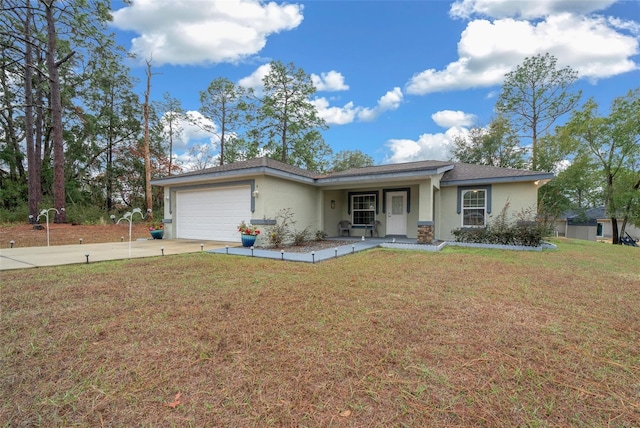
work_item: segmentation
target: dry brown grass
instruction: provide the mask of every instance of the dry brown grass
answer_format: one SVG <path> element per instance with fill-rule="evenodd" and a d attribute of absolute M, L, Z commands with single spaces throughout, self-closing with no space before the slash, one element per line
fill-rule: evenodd
<path fill-rule="evenodd" d="M 0 348 L 0 424 L 11 426 L 486 426 L 604 426 L 631 427 L 640 425 L 640 251 L 636 248 L 572 241 L 558 241 L 558 252 L 530 253 L 452 248 L 440 253 L 374 250 L 314 265 L 200 253 L 192 255 L 1 272 L 2 310 Z"/>
<path fill-rule="evenodd" d="M 129 225 L 126 221 L 119 224 L 89 225 L 74 225 L 67 223 L 63 224 L 49 223 L 49 245 L 67 245 L 78 244 L 81 238 L 84 244 L 114 242 L 118 242 L 122 239 L 129 240 Z M 14 240 L 14 247 L 34 247 L 47 245 L 47 232 L 43 223 L 42 229 L 37 229 L 32 225 L 25 223 L 12 223 L 10 224 L 0 224 L 0 248 L 10 248 L 10 242 Z M 138 223 L 132 225 L 131 235 L 133 240 L 140 238 L 150 238 L 147 223 Z"/>

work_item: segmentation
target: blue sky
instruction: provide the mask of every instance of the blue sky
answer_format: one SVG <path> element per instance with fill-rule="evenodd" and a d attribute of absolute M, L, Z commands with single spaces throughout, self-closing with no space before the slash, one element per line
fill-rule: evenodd
<path fill-rule="evenodd" d="M 337 1 L 263 2 L 243 0 L 134 0 L 130 7 L 114 1 L 114 30 L 120 43 L 143 60 L 152 58 L 152 99 L 160 99 L 165 91 L 181 101 L 185 111 L 198 112 L 199 94 L 214 78 L 225 77 L 245 86 L 257 86 L 270 60 L 292 63 L 313 77 L 318 91 L 312 100 L 330 127 L 323 136 L 333 150 L 361 150 L 374 158 L 376 164 L 433 159 L 446 160 L 453 135 L 466 133 L 471 126 L 485 126 L 491 118 L 504 75 L 527 57 L 548 52 L 557 57 L 559 67 L 570 66 L 580 73 L 576 89 L 583 90 L 583 102 L 593 96 L 605 114 L 612 99 L 640 86 L 640 1 L 578 0 Z M 186 125 L 181 143 L 174 147 L 175 156 L 188 164 L 188 147 L 194 143 L 215 142 L 215 138 Z M 134 61 L 129 64 L 140 81 L 139 94 L 143 94 L 144 66 Z"/>

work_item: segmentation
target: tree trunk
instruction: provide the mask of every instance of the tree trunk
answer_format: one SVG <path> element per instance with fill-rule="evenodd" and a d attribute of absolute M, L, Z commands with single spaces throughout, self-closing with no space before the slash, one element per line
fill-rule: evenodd
<path fill-rule="evenodd" d="M 24 35 L 25 39 L 25 68 L 24 72 L 25 86 L 25 142 L 27 150 L 28 180 L 28 198 L 29 216 L 30 222 L 34 222 L 38 214 L 38 205 L 40 201 L 40 168 L 36 167 L 36 153 L 34 135 L 33 94 L 33 53 L 31 43 L 31 7 L 27 1 L 26 5 Z"/>
<path fill-rule="evenodd" d="M 37 89 L 35 94 L 36 108 L 36 113 L 34 126 L 35 128 L 34 153 L 34 168 L 37 179 L 33 184 L 34 188 L 34 196 L 37 201 L 36 206 L 39 205 L 42 199 L 42 159 L 43 155 L 42 150 L 44 111 L 43 107 L 44 103 L 44 96 L 42 86 L 43 77 L 40 73 L 36 73 L 35 81 Z M 38 49 L 38 64 L 42 63 L 41 51 Z"/>
<path fill-rule="evenodd" d="M 616 216 L 611 216 L 612 232 L 612 244 L 617 245 L 615 244 L 620 244 L 619 233 L 618 224 Z"/>
<path fill-rule="evenodd" d="M 145 94 L 145 99 L 143 107 L 144 131 L 144 141 L 145 185 L 146 206 L 147 206 L 148 217 L 151 221 L 153 218 L 153 214 L 152 210 L 153 208 L 151 186 L 150 182 L 151 180 L 150 144 L 149 137 L 149 102 L 151 83 L 151 62 L 146 60 L 147 68 L 146 72 L 147 76 L 147 82 Z"/>
<path fill-rule="evenodd" d="M 53 13 L 53 0 L 48 3 L 43 0 L 46 10 L 47 32 L 47 53 L 46 58 L 47 68 L 49 75 L 49 81 L 51 105 L 51 121 L 53 153 L 54 180 L 53 185 L 54 206 L 58 211 L 55 216 L 54 222 L 59 223 L 66 223 L 65 200 L 66 202 L 65 189 L 64 164 L 65 160 L 64 153 L 64 146 L 62 124 L 62 109 L 59 72 L 55 59 L 56 51 L 56 34 L 55 23 Z"/>

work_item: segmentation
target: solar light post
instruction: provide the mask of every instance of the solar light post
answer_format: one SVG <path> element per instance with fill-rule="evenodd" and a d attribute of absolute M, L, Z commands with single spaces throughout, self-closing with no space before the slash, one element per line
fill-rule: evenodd
<path fill-rule="evenodd" d="M 140 215 L 141 219 L 144 220 L 147 216 L 142 214 L 142 210 L 140 208 L 136 208 L 131 211 L 126 213 L 119 219 L 114 224 L 119 224 L 121 220 L 125 220 L 129 222 L 129 245 L 128 250 L 129 258 L 131 258 L 131 246 L 132 228 L 132 224 L 133 218 L 136 213 Z M 112 221 L 116 220 L 113 214 L 111 217 Z M 147 214 L 152 211 L 148 208 Z M 121 237 L 121 241 L 124 239 Z"/>
<path fill-rule="evenodd" d="M 47 246 L 51 245 L 50 244 L 49 223 L 49 213 L 50 211 L 54 211 L 58 214 L 60 214 L 60 211 L 65 211 L 65 208 L 61 208 L 59 212 L 56 208 L 49 208 L 47 209 L 43 209 L 39 214 L 36 221 L 40 219 L 41 216 L 45 216 L 46 220 L 46 226 L 47 242 Z"/>

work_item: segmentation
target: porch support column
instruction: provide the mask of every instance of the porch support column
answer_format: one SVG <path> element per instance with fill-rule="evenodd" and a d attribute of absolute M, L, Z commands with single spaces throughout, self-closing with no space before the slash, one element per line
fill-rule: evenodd
<path fill-rule="evenodd" d="M 417 243 L 422 244 L 430 244 L 433 242 L 435 229 L 433 215 L 433 185 L 430 179 L 419 184 L 419 207 L 417 227 Z"/>

